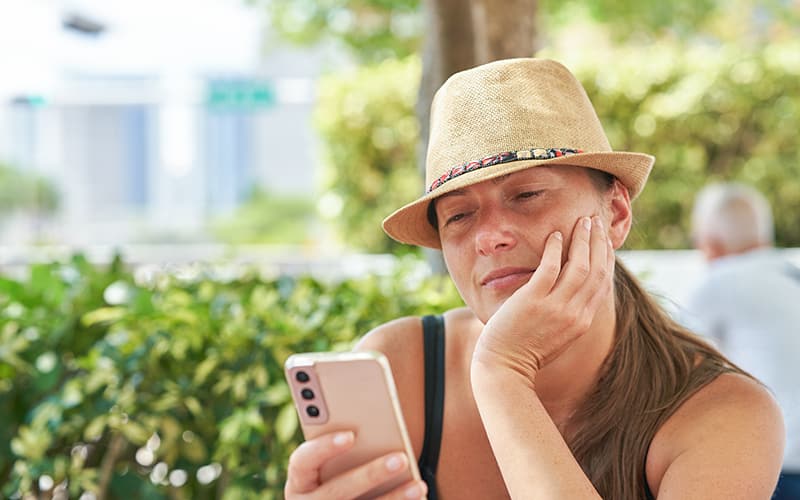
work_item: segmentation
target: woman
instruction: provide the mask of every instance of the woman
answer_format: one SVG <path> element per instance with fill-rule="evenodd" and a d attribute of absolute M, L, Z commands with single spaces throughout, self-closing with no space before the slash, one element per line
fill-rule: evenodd
<path fill-rule="evenodd" d="M 780 410 L 764 387 L 729 363 L 719 353 L 671 321 L 614 257 L 614 250 L 623 245 L 632 223 L 631 201 L 642 189 L 655 159 L 645 154 L 612 151 L 594 110 L 579 82 L 559 63 L 535 58 L 495 62 L 456 74 L 438 91 L 432 108 L 425 195 L 392 214 L 384 222 L 384 230 L 398 241 L 441 249 L 450 274 L 468 307 L 444 314 L 444 383 L 440 419 L 435 418 L 435 391 L 429 368 L 427 376 L 420 318 L 403 318 L 374 329 L 357 347 L 385 352 L 392 366 L 412 443 L 421 452 L 421 465 L 428 484 L 406 484 L 386 498 L 480 498 L 660 498 L 769 498 L 779 473 L 784 437 Z M 286 498 L 353 498 L 409 465 L 396 456 L 384 457 L 320 485 L 317 473 L 322 463 L 352 446 L 353 433 L 340 433 L 303 443 L 291 457 Z"/>

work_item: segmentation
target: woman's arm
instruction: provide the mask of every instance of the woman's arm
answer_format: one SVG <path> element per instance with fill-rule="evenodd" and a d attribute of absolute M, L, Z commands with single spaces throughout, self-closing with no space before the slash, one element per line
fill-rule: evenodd
<path fill-rule="evenodd" d="M 573 232 L 567 261 L 562 265 L 562 236 L 556 232 L 548 238 L 541 260 L 530 281 L 514 292 L 488 321 L 476 346 L 471 365 L 471 380 L 473 393 L 490 442 L 511 498 L 598 498 L 598 494 L 567 446 L 561 434 L 538 397 L 535 386 L 537 374 L 594 326 L 593 335 L 613 335 L 614 325 L 613 316 L 595 324 L 596 313 L 602 308 L 613 311 L 611 295 L 614 260 L 614 253 L 599 217 L 578 220 Z"/>
<path fill-rule="evenodd" d="M 537 396 L 530 382 L 513 372 L 499 372 L 479 363 L 472 363 L 473 392 L 489 439 L 508 490 L 512 498 L 559 498 L 579 499 L 600 498 L 574 458 L 558 430 Z"/>

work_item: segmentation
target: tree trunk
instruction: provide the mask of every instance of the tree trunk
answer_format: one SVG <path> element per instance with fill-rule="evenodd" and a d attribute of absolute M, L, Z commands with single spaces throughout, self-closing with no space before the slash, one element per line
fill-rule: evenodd
<path fill-rule="evenodd" d="M 424 0 L 423 6 L 425 18 L 426 34 L 423 47 L 422 64 L 422 75 L 416 111 L 420 124 L 420 142 L 417 154 L 418 162 L 424 179 L 425 160 L 429 130 L 430 107 L 435 92 L 453 73 L 494 60 L 517 57 L 530 57 L 535 53 L 537 36 L 536 25 L 537 0 Z M 445 273 L 445 268 L 439 251 L 426 252 L 430 264 L 435 273 Z"/>

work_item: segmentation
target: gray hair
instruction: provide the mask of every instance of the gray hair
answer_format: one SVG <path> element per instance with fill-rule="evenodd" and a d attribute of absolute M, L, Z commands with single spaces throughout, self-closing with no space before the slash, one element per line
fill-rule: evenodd
<path fill-rule="evenodd" d="M 692 215 L 692 232 L 695 239 L 712 239 L 721 244 L 727 252 L 740 252 L 759 245 L 772 245 L 774 240 L 774 228 L 771 208 L 765 197 L 751 186 L 732 182 L 710 184 L 701 190 L 697 195 Z"/>

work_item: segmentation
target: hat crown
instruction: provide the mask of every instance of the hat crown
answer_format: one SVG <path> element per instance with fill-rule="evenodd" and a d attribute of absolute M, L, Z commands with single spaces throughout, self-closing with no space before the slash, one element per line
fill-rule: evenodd
<path fill-rule="evenodd" d="M 581 150 L 585 152 L 610 152 L 611 148 L 597 115 L 584 89 L 574 76 L 561 63 L 543 59 L 520 58 L 493 62 L 452 75 L 436 93 L 431 107 L 430 136 L 426 161 L 426 187 L 454 167 L 504 152 L 540 148 L 564 148 Z"/>

